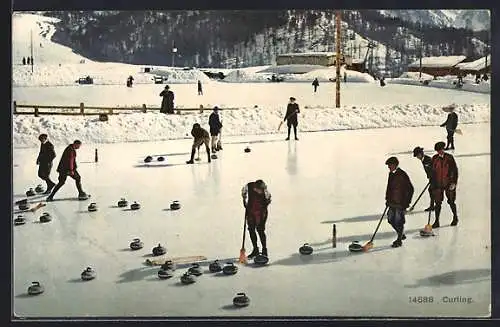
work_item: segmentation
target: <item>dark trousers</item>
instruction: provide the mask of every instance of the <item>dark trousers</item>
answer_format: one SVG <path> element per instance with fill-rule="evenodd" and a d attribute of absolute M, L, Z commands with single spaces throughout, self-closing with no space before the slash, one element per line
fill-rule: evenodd
<path fill-rule="evenodd" d="M 430 200 L 430 207 L 434 207 L 434 203 L 435 203 L 433 195 L 433 189 L 431 189 L 430 185 L 428 189 Z"/>
<path fill-rule="evenodd" d="M 290 136 L 291 128 L 293 125 L 293 129 L 295 138 L 297 138 L 297 124 L 299 123 L 295 122 L 287 122 L 288 132 L 288 139 Z"/>
<path fill-rule="evenodd" d="M 47 190 L 52 188 L 55 184 L 55 183 L 51 181 L 50 176 L 51 169 L 52 167 L 52 163 L 50 162 L 40 162 L 39 165 L 38 171 L 38 175 L 41 179 L 45 181 L 47 185 Z"/>
<path fill-rule="evenodd" d="M 454 134 L 455 132 L 456 131 L 447 129 L 447 143 L 446 148 L 450 148 L 454 149 Z"/>
<path fill-rule="evenodd" d="M 441 206 L 444 199 L 444 195 L 446 195 L 447 201 L 454 217 L 457 217 L 457 208 L 455 203 L 456 197 L 456 189 L 452 190 L 449 190 L 449 188 L 437 188 L 433 190 L 433 197 L 435 201 L 435 218 L 439 221 L 440 214 L 441 210 Z"/>
<path fill-rule="evenodd" d="M 75 170 L 73 176 L 69 175 L 69 172 L 60 172 L 59 175 L 58 179 L 58 183 L 53 190 L 49 197 L 52 198 L 63 185 L 64 185 L 67 178 L 69 176 L 75 180 L 75 182 L 77 189 L 80 195 L 81 194 L 85 192 L 82 189 L 81 181 L 81 177 L 77 171 Z"/>
<path fill-rule="evenodd" d="M 262 248 L 267 248 L 266 236 L 265 231 L 265 225 L 267 218 L 268 217 L 262 217 L 259 222 L 260 223 L 256 223 L 255 217 L 247 216 L 247 221 L 248 229 L 252 243 L 253 247 L 256 248 L 258 247 L 257 242 L 257 233 L 258 233 Z"/>
<path fill-rule="evenodd" d="M 390 224 L 397 233 L 398 235 L 398 240 L 401 240 L 404 231 L 405 217 L 405 210 L 399 208 L 389 207 L 387 214 L 389 224 Z"/>

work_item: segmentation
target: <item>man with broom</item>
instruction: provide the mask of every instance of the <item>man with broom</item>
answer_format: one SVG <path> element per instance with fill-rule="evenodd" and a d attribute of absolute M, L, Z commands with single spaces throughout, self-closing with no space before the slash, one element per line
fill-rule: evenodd
<path fill-rule="evenodd" d="M 243 187 L 241 192 L 245 209 L 245 218 L 248 225 L 248 229 L 253 247 L 253 251 L 247 257 L 251 259 L 259 254 L 259 248 L 257 244 L 257 233 L 258 233 L 262 247 L 262 251 L 260 254 L 267 257 L 268 255 L 265 230 L 265 226 L 268 215 L 267 207 L 271 202 L 271 196 L 264 181 L 260 179 L 253 182 L 250 182 Z"/>
<path fill-rule="evenodd" d="M 435 188 L 435 182 L 433 181 L 432 174 L 432 160 L 430 156 L 424 154 L 424 148 L 418 146 L 414 148 L 413 152 L 413 156 L 415 157 L 422 162 L 423 167 L 425 172 L 428 179 L 428 190 L 430 198 L 430 206 L 423 211 L 429 212 L 427 211 L 433 211 L 434 209 L 433 189 Z"/>
<path fill-rule="evenodd" d="M 442 107 L 443 111 L 448 112 L 447 120 L 442 124 L 441 123 L 440 127 L 445 127 L 447 132 L 447 142 L 445 150 L 453 150 L 455 149 L 454 142 L 454 133 L 456 132 L 458 123 L 458 117 L 456 113 L 454 112 L 455 108 L 454 104 L 451 105 L 446 107 Z"/>
<path fill-rule="evenodd" d="M 414 191 L 414 189 L 409 177 L 406 172 L 399 168 L 399 160 L 395 157 L 389 157 L 385 163 L 389 169 L 389 174 L 386 192 L 386 205 L 388 208 L 387 215 L 389 224 L 393 227 L 397 234 L 397 239 L 392 243 L 392 247 L 398 247 L 402 246 L 402 240 L 406 239 L 404 234 L 405 214 L 405 210 L 409 207 Z"/>

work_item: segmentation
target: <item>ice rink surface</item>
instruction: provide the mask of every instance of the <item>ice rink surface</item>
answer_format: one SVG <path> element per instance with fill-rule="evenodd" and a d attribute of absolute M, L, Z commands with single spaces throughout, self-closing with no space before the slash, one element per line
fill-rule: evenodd
<path fill-rule="evenodd" d="M 445 139 L 444 130 L 438 127 L 377 129 L 299 134 L 300 141 L 284 142 L 284 135 L 225 137 L 219 158 L 208 165 L 205 151 L 201 150 L 199 163 L 188 165 L 191 140 L 142 143 L 84 144 L 78 152 L 77 160 L 84 190 L 93 195 L 89 201 L 54 201 L 34 214 L 26 213 L 27 224 L 13 227 L 14 254 L 13 309 L 18 317 L 135 316 L 171 317 L 176 316 L 337 316 L 468 317 L 489 315 L 491 274 L 490 259 L 490 124 L 461 125 L 464 134 L 456 137 L 455 157 L 459 171 L 457 194 L 459 226 L 450 228 L 451 210 L 444 202 L 441 217 L 442 227 L 435 230 L 436 236 L 423 239 L 418 233 L 427 222 L 428 194 L 424 195 L 406 221 L 406 240 L 401 248 L 394 249 L 389 246 L 397 236 L 384 218 L 371 252 L 358 254 L 350 253 L 347 248 L 352 241 L 369 241 L 383 210 L 388 170 L 384 163 L 388 156 L 395 155 L 400 159 L 400 167 L 408 173 L 415 188 L 414 202 L 427 182 L 421 163 L 412 156 L 412 149 L 419 144 L 431 155 L 434 143 Z M 238 265 L 239 271 L 234 277 L 208 273 L 208 263 L 216 259 L 224 262 L 237 260 L 241 245 L 243 214 L 240 191 L 244 184 L 259 178 L 265 180 L 272 195 L 267 229 L 270 263 L 264 267 Z M 158 268 L 144 267 L 143 262 L 159 242 L 166 246 L 169 256 L 205 255 L 208 259 L 201 264 L 205 272 L 195 284 L 184 286 L 179 278 L 189 265 L 180 265 L 170 280 L 160 280 L 157 276 Z M 13 149 L 13 191 L 15 200 L 23 198 L 26 190 L 39 184 L 35 162 L 39 149 Z M 252 300 L 247 308 L 233 309 L 232 298 L 239 292 L 245 292 Z M 54 199 L 72 198 L 77 194 L 73 180 L 69 179 Z M 30 298 L 25 292 L 32 281 L 40 281 L 46 289 L 44 294 Z M 133 211 L 115 207 L 121 197 L 141 203 L 141 210 Z M 97 279 L 86 282 L 81 281 L 80 274 L 88 265 L 96 269 Z M 145 165 L 142 158 L 151 154 L 164 154 L 167 161 Z M 127 246 L 137 236 L 146 244 L 142 250 L 131 252 Z M 308 241 L 315 249 L 311 256 L 301 256 L 297 249 Z M 54 216 L 52 222 L 41 224 L 37 220 L 44 211 Z M 334 222 L 337 228 L 337 248 L 331 246 L 331 232 Z M 183 208 L 170 212 L 169 204 L 179 200 Z M 96 202 L 100 210 L 92 213 L 86 210 L 90 202 Z M 65 144 L 56 144 L 56 166 Z M 433 303 L 413 303 L 413 297 L 425 297 Z M 99 162 L 94 162 L 94 148 L 99 150 Z M 247 234 L 246 247 L 248 254 L 252 248 Z M 251 148 L 250 154 L 242 151 L 247 145 Z M 52 179 L 58 180 L 53 168 Z"/>

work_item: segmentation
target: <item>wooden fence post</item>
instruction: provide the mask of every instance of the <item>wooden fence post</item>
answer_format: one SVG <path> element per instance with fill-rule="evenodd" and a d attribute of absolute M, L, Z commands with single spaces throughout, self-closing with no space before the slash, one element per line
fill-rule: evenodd
<path fill-rule="evenodd" d="M 147 111 L 146 105 L 144 103 L 142 106 L 143 109 L 142 110 L 143 114 L 144 113 L 148 112 Z"/>
<path fill-rule="evenodd" d="M 16 101 L 13 101 L 13 113 L 16 114 L 17 114 L 17 105 Z"/>
<path fill-rule="evenodd" d="M 80 104 L 80 112 L 83 116 L 84 114 L 84 104 L 82 101 Z"/>
<path fill-rule="evenodd" d="M 34 109 L 34 115 L 35 117 L 39 117 L 39 111 L 38 107 L 35 106 Z"/>

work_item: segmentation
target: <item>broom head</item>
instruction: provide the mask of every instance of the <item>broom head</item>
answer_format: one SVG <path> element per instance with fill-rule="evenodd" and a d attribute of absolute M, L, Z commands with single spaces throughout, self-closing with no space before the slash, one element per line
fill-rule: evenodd
<path fill-rule="evenodd" d="M 373 249 L 373 242 L 370 241 L 368 242 L 362 247 L 363 251 L 365 251 L 365 252 L 371 249 L 372 247 Z"/>
<path fill-rule="evenodd" d="M 245 248 L 243 248 L 240 250 L 239 263 L 246 264 L 247 262 L 247 258 Z"/>

